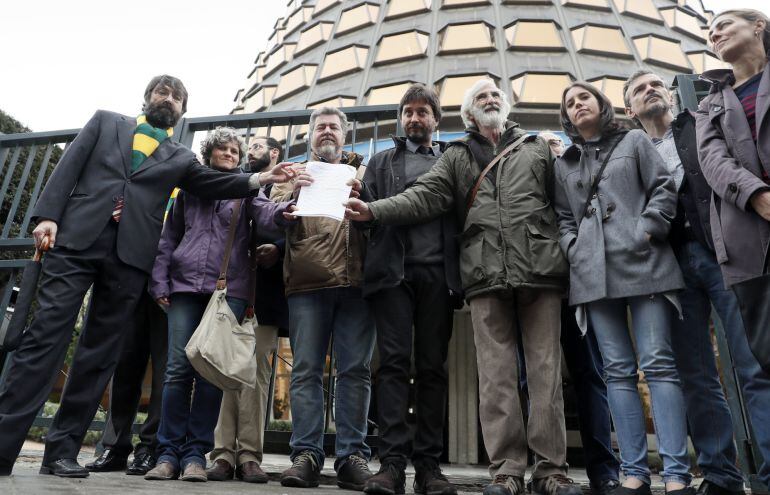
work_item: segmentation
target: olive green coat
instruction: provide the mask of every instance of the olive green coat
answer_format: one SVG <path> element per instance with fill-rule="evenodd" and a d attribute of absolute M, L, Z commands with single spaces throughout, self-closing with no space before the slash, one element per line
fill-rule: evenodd
<path fill-rule="evenodd" d="M 492 144 L 472 128 L 466 130 L 466 136 L 452 143 L 429 172 L 425 174 L 410 188 L 398 195 L 369 204 L 376 222 L 394 225 L 405 225 L 424 222 L 453 209 L 462 228 L 460 236 L 460 268 L 463 287 L 468 298 L 492 291 L 519 288 L 566 289 L 568 265 L 559 248 L 556 217 L 547 192 L 552 186 L 554 158 L 546 142 L 533 136 L 518 146 L 492 170 L 484 180 L 470 209 L 466 212 L 467 198 L 481 170 L 471 154 L 468 141 L 476 138 L 492 156 L 526 133 L 514 123 L 509 122 L 497 148 L 493 150 Z"/>

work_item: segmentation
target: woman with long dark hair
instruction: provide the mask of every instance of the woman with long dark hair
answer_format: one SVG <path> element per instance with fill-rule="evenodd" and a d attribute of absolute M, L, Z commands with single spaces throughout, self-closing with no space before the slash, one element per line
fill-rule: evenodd
<path fill-rule="evenodd" d="M 662 474 L 667 494 L 683 494 L 691 491 L 684 401 L 671 346 L 671 325 L 678 303 L 672 292 L 683 287 L 681 272 L 666 238 L 676 211 L 676 188 L 664 161 L 643 131 L 627 131 L 616 122 L 612 103 L 590 83 L 574 82 L 563 91 L 561 103 L 561 124 L 573 143 L 555 163 L 555 203 L 559 224 L 561 246 L 570 263 L 570 304 L 578 306 L 579 321 L 585 329 L 587 314 L 597 339 L 603 360 L 610 408 L 620 446 L 621 466 L 625 479 L 615 493 L 622 495 L 649 495 L 651 479 L 647 459 L 645 417 L 637 386 L 639 368 L 643 371 L 651 393 L 653 417 L 660 455 L 664 466 Z M 629 330 L 627 313 L 630 308 L 633 325 Z"/>
<path fill-rule="evenodd" d="M 730 69 L 721 69 L 704 72 L 701 77 L 712 83 L 710 94 L 703 99 L 696 115 L 696 130 L 700 163 L 704 177 L 713 190 L 711 205 L 711 226 L 715 250 L 726 285 L 738 291 L 744 282 L 767 273 L 768 244 L 770 240 L 770 124 L 768 117 L 770 106 L 770 63 L 770 19 L 760 11 L 749 9 L 735 9 L 720 13 L 712 20 L 709 31 L 709 42 L 720 59 L 730 65 Z M 770 486 L 770 375 L 751 352 L 745 332 L 732 332 L 728 338 L 754 432 L 754 439 L 765 461 L 759 470 L 759 478 Z M 758 299 L 753 301 L 741 300 L 743 307 L 767 308 L 770 301 Z M 756 335 L 760 335 L 768 329 L 758 326 Z M 751 325 L 749 320 L 746 330 L 756 330 Z M 759 340 L 760 348 L 766 348 Z"/>

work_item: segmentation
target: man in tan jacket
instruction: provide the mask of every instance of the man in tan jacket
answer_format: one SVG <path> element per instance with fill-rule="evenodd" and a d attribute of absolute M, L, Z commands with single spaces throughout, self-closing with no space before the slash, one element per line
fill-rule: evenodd
<path fill-rule="evenodd" d="M 362 490 L 365 482 L 371 475 L 367 465 L 370 449 L 365 442 L 370 391 L 370 362 L 374 345 L 375 327 L 361 291 L 364 239 L 358 229 L 351 228 L 348 220 L 339 221 L 322 217 L 301 217 L 287 232 L 284 277 L 289 308 L 289 329 L 293 360 L 290 393 L 292 419 L 291 456 L 293 465 L 282 474 L 281 482 L 283 486 L 304 487 L 317 487 L 323 461 L 324 408 L 323 373 L 329 340 L 332 335 L 336 369 L 335 408 L 337 485 L 344 489 Z M 311 140 L 312 160 L 352 166 L 363 171 L 360 155 L 342 150 L 349 124 L 344 113 L 333 107 L 323 107 L 312 112 L 309 123 L 309 135 Z M 298 195 L 300 189 L 313 181 L 299 164 L 297 180 L 273 190 L 271 196 L 275 200 L 284 200 Z"/>

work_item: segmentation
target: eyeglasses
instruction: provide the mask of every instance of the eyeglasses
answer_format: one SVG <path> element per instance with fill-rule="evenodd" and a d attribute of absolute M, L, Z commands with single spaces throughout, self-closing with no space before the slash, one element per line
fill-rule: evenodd
<path fill-rule="evenodd" d="M 264 149 L 279 149 L 274 147 L 273 147 L 259 143 L 255 143 L 251 145 L 252 150 L 253 149 L 259 150 Z"/>

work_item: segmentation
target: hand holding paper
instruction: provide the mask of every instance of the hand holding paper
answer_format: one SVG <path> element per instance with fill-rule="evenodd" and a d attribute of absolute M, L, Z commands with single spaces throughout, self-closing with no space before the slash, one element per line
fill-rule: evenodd
<path fill-rule="evenodd" d="M 342 221 L 345 215 L 345 207 L 341 204 L 349 198 L 351 190 L 349 183 L 356 175 L 356 171 L 354 167 L 342 164 L 333 164 L 321 162 L 308 162 L 306 166 L 306 173 L 312 177 L 312 182 L 308 185 L 302 185 L 295 210 L 292 214 L 296 216 L 320 216 Z"/>

